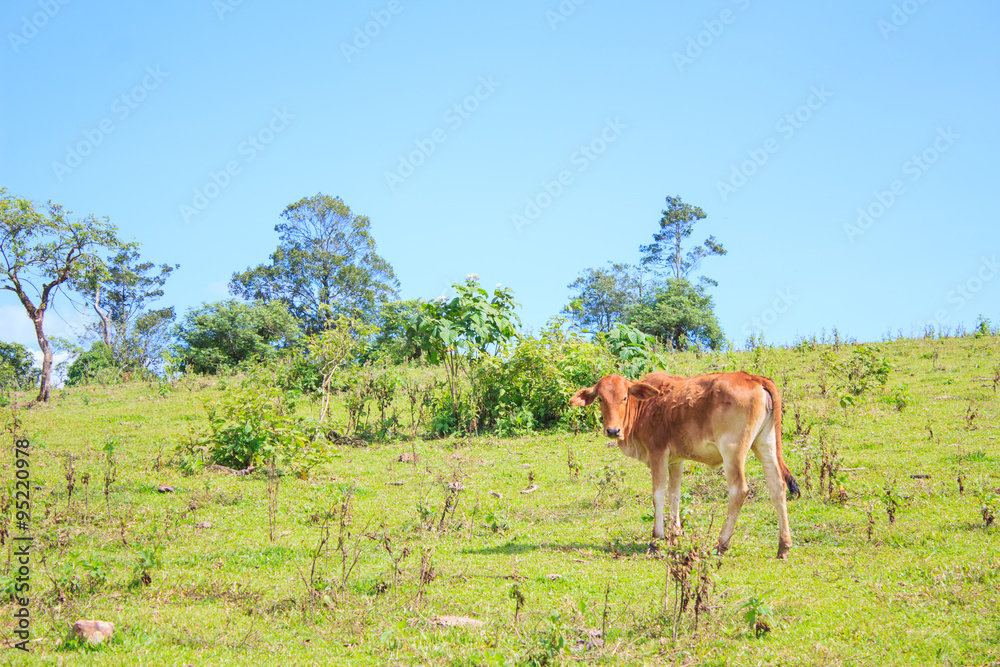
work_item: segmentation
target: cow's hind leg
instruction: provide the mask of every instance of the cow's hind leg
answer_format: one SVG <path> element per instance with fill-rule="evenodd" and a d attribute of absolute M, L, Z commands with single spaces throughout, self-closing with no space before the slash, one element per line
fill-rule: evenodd
<path fill-rule="evenodd" d="M 777 514 L 779 529 L 779 542 L 777 558 L 786 558 L 791 545 L 790 529 L 787 514 L 785 484 L 777 459 L 774 430 L 771 428 L 757 436 L 752 448 L 762 467 L 767 484 L 770 498 Z"/>
<path fill-rule="evenodd" d="M 676 541 L 676 537 L 681 534 L 682 530 L 680 518 L 680 501 L 681 483 L 683 472 L 683 460 L 674 460 L 669 462 L 668 470 L 669 474 L 667 491 L 670 507 L 670 522 L 669 531 L 672 543 Z"/>
<path fill-rule="evenodd" d="M 724 470 L 728 488 L 728 499 L 727 516 L 720 535 L 717 548 L 718 553 L 724 553 L 729 547 L 730 541 L 735 530 L 737 519 L 749 490 L 745 475 L 745 465 L 746 448 L 735 443 L 731 446 L 729 456 L 724 455 Z"/>

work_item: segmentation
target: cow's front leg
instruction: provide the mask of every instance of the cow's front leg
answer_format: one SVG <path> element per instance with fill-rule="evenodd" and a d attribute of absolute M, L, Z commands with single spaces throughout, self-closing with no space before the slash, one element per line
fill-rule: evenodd
<path fill-rule="evenodd" d="M 664 504 L 668 473 L 666 456 L 650 454 L 650 468 L 652 476 L 652 496 L 654 508 L 653 538 L 660 539 L 664 538 Z"/>
<path fill-rule="evenodd" d="M 667 494 L 669 498 L 670 508 L 670 526 L 669 530 L 671 538 L 671 543 L 674 543 L 682 531 L 680 516 L 680 503 L 681 483 L 683 471 L 683 460 L 674 460 L 669 462 L 669 476 Z"/>

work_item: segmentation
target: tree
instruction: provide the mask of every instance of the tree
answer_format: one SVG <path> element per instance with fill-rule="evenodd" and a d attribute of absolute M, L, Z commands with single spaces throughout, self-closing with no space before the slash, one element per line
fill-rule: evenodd
<path fill-rule="evenodd" d="M 713 301 L 703 285 L 694 285 L 684 279 L 668 279 L 666 288 L 660 288 L 637 305 L 630 313 L 629 323 L 678 350 L 685 350 L 694 345 L 715 349 L 720 348 L 724 342 L 723 332 L 713 311 Z"/>
<path fill-rule="evenodd" d="M 127 246 L 117 238 L 117 228 L 106 219 L 99 221 L 93 215 L 74 221 L 69 220 L 70 213 L 58 205 L 49 203 L 47 214 L 39 213 L 30 201 L 8 195 L 5 189 L 0 189 L 0 288 L 15 293 L 33 324 L 40 349 L 43 355 L 37 402 L 47 402 L 50 397 L 53 356 L 52 347 L 44 331 L 44 318 L 61 289 L 78 290 L 107 269 L 98 255 L 100 251 L 118 252 Z"/>
<path fill-rule="evenodd" d="M 181 343 L 174 348 L 182 371 L 213 374 L 222 369 L 236 367 L 239 363 L 272 358 L 280 347 L 286 347 L 301 333 L 298 324 L 281 302 L 247 304 L 232 299 L 204 305 L 187 313 L 183 321 L 175 327 L 175 334 Z"/>
<path fill-rule="evenodd" d="M 322 331 L 326 322 L 340 313 L 368 321 L 378 310 L 378 304 L 396 296 L 398 283 L 391 265 L 377 254 L 375 242 L 370 232 L 370 221 L 367 217 L 353 214 L 344 201 L 321 194 L 290 204 L 281 215 L 285 221 L 274 228 L 279 234 L 279 246 L 271 256 L 271 262 L 234 274 L 229 287 L 232 294 L 248 300 L 282 301 L 308 334 Z"/>
<path fill-rule="evenodd" d="M 163 296 L 163 288 L 171 273 L 180 266 L 164 264 L 157 267 L 151 262 L 140 262 L 137 246 L 131 245 L 124 248 L 116 255 L 107 259 L 107 274 L 98 277 L 88 286 L 87 295 L 92 298 L 93 308 L 100 318 L 102 339 L 110 346 L 117 333 L 121 333 L 130 326 L 148 304 Z"/>
<path fill-rule="evenodd" d="M 642 297 L 643 284 L 641 270 L 625 264 L 609 262 L 609 269 L 588 268 L 574 282 L 569 284 L 567 288 L 576 290 L 576 297 L 562 310 L 572 316 L 575 324 L 581 328 L 607 333 L 618 323 L 626 321 L 629 308 Z"/>
<path fill-rule="evenodd" d="M 680 197 L 666 197 L 667 209 L 662 211 L 660 230 L 653 235 L 654 244 L 640 246 L 640 250 L 643 254 L 642 265 L 666 270 L 670 277 L 676 280 L 687 279 L 690 273 L 698 268 L 704 258 L 713 255 L 725 255 L 727 251 L 712 235 L 700 245 L 696 246 L 684 254 L 684 241 L 692 234 L 694 225 L 697 221 L 707 217 L 701 208 L 684 204 Z M 717 285 L 716 281 L 702 276 L 703 283 Z"/>
<path fill-rule="evenodd" d="M 33 384 L 38 380 L 39 370 L 34 367 L 34 358 L 29 349 L 22 344 L 10 342 L 0 342 L 0 392 L 13 386 L 23 387 Z"/>
<path fill-rule="evenodd" d="M 175 317 L 174 307 L 144 311 L 148 305 L 163 296 L 163 288 L 171 273 L 180 266 L 164 264 L 157 267 L 151 262 L 140 262 L 137 246 L 129 245 L 107 260 L 107 273 L 93 277 L 85 292 L 100 320 L 99 330 L 103 341 L 115 364 L 124 370 L 148 369 L 159 359 L 167 347 L 169 328 Z"/>

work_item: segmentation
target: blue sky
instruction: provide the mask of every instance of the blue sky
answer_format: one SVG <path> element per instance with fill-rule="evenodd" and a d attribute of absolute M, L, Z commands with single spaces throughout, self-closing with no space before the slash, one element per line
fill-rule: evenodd
<path fill-rule="evenodd" d="M 610 261 L 635 262 L 655 231 L 667 194 L 705 209 L 694 239 L 715 235 L 730 252 L 701 267 L 720 284 L 712 291 L 725 334 L 740 345 L 753 327 L 776 343 L 837 326 L 843 335 L 878 341 L 888 329 L 910 335 L 927 323 L 972 325 L 979 313 L 1000 322 L 995 199 L 1000 136 L 1000 43 L 995 38 L 1000 6 L 986 1 L 919 2 L 764 3 L 750 0 L 679 3 L 573 1 L 482 3 L 388 1 L 343 3 L 213 0 L 149 3 L 36 0 L 3 3 L 0 120 L 0 184 L 15 196 L 60 203 L 76 214 L 106 216 L 154 262 L 180 263 L 161 303 L 179 310 L 225 297 L 231 273 L 264 262 L 277 245 L 274 228 L 285 205 L 320 192 L 342 198 L 355 212 L 369 216 L 380 251 L 398 273 L 403 298 L 433 298 L 470 273 L 514 289 L 525 325 L 537 330 L 569 300 L 567 285 L 584 269 Z M 33 343 L 32 331 L 16 299 L 0 294 L 0 339 Z M 49 331 L 67 336 L 84 318 L 63 300 Z"/>

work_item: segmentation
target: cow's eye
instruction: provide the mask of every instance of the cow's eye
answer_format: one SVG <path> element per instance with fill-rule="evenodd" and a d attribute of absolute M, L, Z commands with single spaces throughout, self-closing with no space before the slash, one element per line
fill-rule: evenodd
<path fill-rule="evenodd" d="M 627 402 L 628 398 L 628 394 L 626 394 L 622 400 L 622 404 L 623 403 Z"/>

